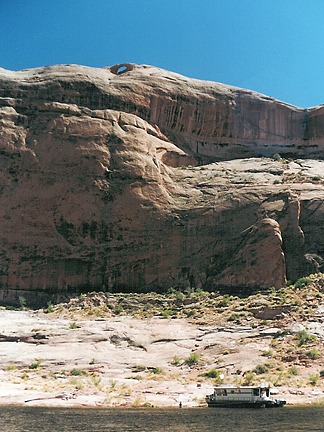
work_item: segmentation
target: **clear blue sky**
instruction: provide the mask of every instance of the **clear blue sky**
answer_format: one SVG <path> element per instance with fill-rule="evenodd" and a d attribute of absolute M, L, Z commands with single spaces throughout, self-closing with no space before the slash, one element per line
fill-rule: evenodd
<path fill-rule="evenodd" d="M 16 70 L 47 65 L 73 63 L 96 67 L 110 66 L 117 63 L 129 62 L 152 65 L 195 78 L 220 82 L 254 90 L 301 107 L 307 107 L 324 104 L 324 0 L 102 0 L 0 0 L 0 66 L 6 69 Z"/>

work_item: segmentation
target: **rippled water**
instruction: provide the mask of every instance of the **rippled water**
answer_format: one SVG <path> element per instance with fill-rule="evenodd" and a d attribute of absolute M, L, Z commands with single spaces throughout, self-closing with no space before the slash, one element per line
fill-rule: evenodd
<path fill-rule="evenodd" d="M 159 409 L 155 408 L 137 409 L 101 409 L 22 407 L 12 407 L 0 406 L 0 432 L 68 432 L 72 431 L 85 432 L 100 432 L 104 431 L 125 432 L 139 431 L 162 432 L 170 431 L 174 432 L 195 431 L 204 432 L 208 431 L 247 432 L 265 431 L 270 432 L 304 431 L 311 432 L 324 430 L 324 407 L 289 407 L 274 409 L 217 409 L 207 408 Z"/>

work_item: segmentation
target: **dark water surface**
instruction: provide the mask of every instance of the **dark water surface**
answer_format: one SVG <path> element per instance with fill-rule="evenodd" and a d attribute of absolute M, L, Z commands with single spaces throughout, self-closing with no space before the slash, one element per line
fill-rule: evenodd
<path fill-rule="evenodd" d="M 274 409 L 238 409 L 206 408 L 160 409 L 154 408 L 138 409 L 114 409 L 23 407 L 0 406 L 0 432 L 68 432 L 72 431 L 85 432 L 100 432 L 104 431 L 125 432 L 139 431 L 162 432 L 170 431 L 174 432 L 195 431 L 203 432 L 207 431 L 246 432 L 266 431 L 270 432 L 305 431 L 309 432 L 318 431 L 324 431 L 324 407 L 289 407 Z"/>

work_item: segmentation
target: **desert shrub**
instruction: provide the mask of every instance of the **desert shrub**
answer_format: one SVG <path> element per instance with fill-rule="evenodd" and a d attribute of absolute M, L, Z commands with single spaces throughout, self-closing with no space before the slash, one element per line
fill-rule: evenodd
<path fill-rule="evenodd" d="M 35 362 L 30 364 L 29 369 L 37 369 L 39 368 L 42 361 L 43 360 L 39 359 Z"/>
<path fill-rule="evenodd" d="M 74 368 L 70 371 L 70 375 L 74 376 L 78 376 L 87 375 L 87 371 L 80 369 Z"/>
<path fill-rule="evenodd" d="M 24 310 L 22 309 L 24 309 L 26 304 L 26 300 L 23 296 L 19 296 L 19 299 L 20 309 Z"/>
<path fill-rule="evenodd" d="M 319 379 L 319 374 L 312 374 L 312 372 L 309 376 L 309 381 L 310 385 L 315 386 L 317 383 Z"/>
<path fill-rule="evenodd" d="M 233 312 L 227 320 L 228 321 L 235 321 L 239 320 L 240 316 L 238 315 L 240 314 L 234 313 Z"/>
<path fill-rule="evenodd" d="M 188 318 L 189 317 L 196 315 L 197 311 L 196 309 L 185 309 L 184 312 Z"/>
<path fill-rule="evenodd" d="M 16 366 L 11 364 L 7 366 L 7 370 L 10 371 L 17 369 L 16 368 Z"/>
<path fill-rule="evenodd" d="M 173 365 L 177 366 L 177 364 L 178 366 L 180 362 L 180 358 L 179 357 L 175 355 L 170 363 Z"/>
<path fill-rule="evenodd" d="M 316 340 L 316 336 L 314 335 L 310 335 L 304 330 L 300 330 L 302 331 L 297 332 L 295 338 L 298 342 L 298 346 L 301 346 L 308 342 Z"/>
<path fill-rule="evenodd" d="M 258 364 L 260 365 L 257 365 L 253 371 L 255 373 L 259 375 L 262 374 L 269 372 L 269 367 L 267 365 L 263 364 Z"/>
<path fill-rule="evenodd" d="M 101 388 L 100 384 L 101 382 L 101 377 L 96 376 L 98 375 L 93 375 L 91 378 L 92 383 L 94 386 L 99 388 L 99 387 Z"/>
<path fill-rule="evenodd" d="M 172 312 L 170 309 L 166 309 L 164 310 L 163 310 L 161 314 L 163 318 L 169 318 Z"/>
<path fill-rule="evenodd" d="M 154 368 L 150 368 L 150 371 L 151 373 L 156 375 L 157 374 L 163 374 L 163 370 L 159 368 L 155 367 Z"/>
<path fill-rule="evenodd" d="M 312 280 L 311 279 L 306 277 L 301 277 L 303 278 L 298 279 L 295 284 L 295 288 L 301 288 L 308 285 L 308 284 L 312 283 Z"/>
<path fill-rule="evenodd" d="M 246 372 L 244 376 L 244 380 L 243 385 L 252 385 L 254 381 L 255 377 L 255 375 L 253 371 L 250 371 Z"/>
<path fill-rule="evenodd" d="M 263 352 L 262 355 L 264 357 L 272 357 L 273 353 L 273 351 L 271 350 L 267 350 Z"/>
<path fill-rule="evenodd" d="M 214 369 L 212 369 L 210 370 L 203 375 L 207 377 L 210 378 L 216 378 L 218 377 L 220 372 Z"/>
<path fill-rule="evenodd" d="M 20 379 L 21 378 L 23 380 L 28 380 L 30 378 L 28 374 L 25 372 L 21 375 Z"/>
<path fill-rule="evenodd" d="M 50 313 L 54 312 L 54 308 L 52 303 L 50 302 L 47 303 L 47 307 L 48 308 L 44 309 L 44 313 Z"/>
<path fill-rule="evenodd" d="M 122 314 L 124 312 L 124 308 L 120 305 L 117 305 L 114 309 L 114 313 L 117 315 Z"/>
<path fill-rule="evenodd" d="M 191 366 L 195 365 L 199 362 L 200 358 L 199 354 L 197 353 L 191 353 L 190 356 L 185 359 L 184 362 L 186 364 L 189 366 Z"/>
<path fill-rule="evenodd" d="M 229 305 L 230 301 L 229 295 L 227 294 L 225 294 L 218 304 L 219 307 L 227 307 Z"/>
<path fill-rule="evenodd" d="M 69 329 L 77 329 L 79 327 L 76 322 L 72 322 L 69 327 Z"/>
<path fill-rule="evenodd" d="M 317 349 L 315 348 L 307 352 L 306 353 L 307 357 L 311 359 L 311 360 L 315 360 L 319 357 L 319 353 Z"/>
<path fill-rule="evenodd" d="M 294 376 L 298 375 L 298 368 L 295 366 L 293 366 L 288 369 L 288 374 L 292 376 Z"/>
<path fill-rule="evenodd" d="M 138 365 L 136 365 L 132 367 L 132 372 L 136 373 L 138 372 L 142 372 L 146 370 L 147 369 L 146 366 Z"/>

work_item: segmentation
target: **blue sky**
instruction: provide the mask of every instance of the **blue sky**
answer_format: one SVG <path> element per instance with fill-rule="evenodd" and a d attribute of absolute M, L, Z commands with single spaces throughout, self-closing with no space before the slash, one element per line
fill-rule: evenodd
<path fill-rule="evenodd" d="M 100 67 L 126 62 L 154 65 L 189 77 L 220 82 L 257 91 L 301 107 L 307 107 L 324 104 L 324 0 L 97 0 L 0 0 L 0 66 L 6 69 L 16 70 L 48 65 L 71 63 Z"/>

